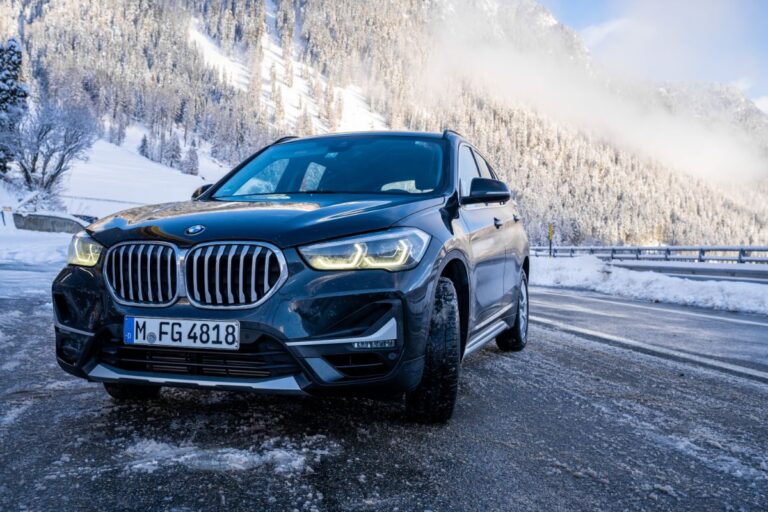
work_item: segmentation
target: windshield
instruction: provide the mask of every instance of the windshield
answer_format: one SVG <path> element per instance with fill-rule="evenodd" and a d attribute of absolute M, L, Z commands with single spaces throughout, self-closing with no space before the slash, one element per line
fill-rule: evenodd
<path fill-rule="evenodd" d="M 213 195 L 213 199 L 236 200 L 270 194 L 322 193 L 397 194 L 426 194 L 438 190 L 443 182 L 444 142 L 439 139 L 429 138 L 390 136 L 369 136 L 331 137 L 280 144 L 269 148 L 253 159 L 218 188 Z"/>

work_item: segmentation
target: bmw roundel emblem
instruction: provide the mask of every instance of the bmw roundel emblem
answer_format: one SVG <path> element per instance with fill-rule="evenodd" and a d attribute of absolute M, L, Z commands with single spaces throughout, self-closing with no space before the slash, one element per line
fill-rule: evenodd
<path fill-rule="evenodd" d="M 185 231 L 186 234 L 191 235 L 196 235 L 201 233 L 206 229 L 205 226 L 201 225 L 195 225 L 188 227 Z"/>

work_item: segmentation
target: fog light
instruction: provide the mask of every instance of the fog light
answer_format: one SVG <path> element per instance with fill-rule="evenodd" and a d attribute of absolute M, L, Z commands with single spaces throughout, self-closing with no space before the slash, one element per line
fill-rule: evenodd
<path fill-rule="evenodd" d="M 395 338 L 390 340 L 383 340 L 363 341 L 353 342 L 352 344 L 354 349 L 390 349 L 395 347 L 396 343 Z"/>
<path fill-rule="evenodd" d="M 60 341 L 60 356 L 68 363 L 73 364 L 78 360 L 82 351 L 85 341 L 78 336 L 74 335 L 62 334 Z"/>

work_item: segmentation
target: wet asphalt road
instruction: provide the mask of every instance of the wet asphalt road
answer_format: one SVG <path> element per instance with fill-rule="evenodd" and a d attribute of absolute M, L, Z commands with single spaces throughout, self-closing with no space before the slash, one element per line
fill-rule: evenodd
<path fill-rule="evenodd" d="M 768 385 L 596 342 L 533 324 L 528 348 L 521 353 L 502 353 L 490 345 L 464 362 L 459 404 L 454 419 L 444 427 L 407 424 L 399 404 L 350 399 L 277 398 L 234 393 L 166 389 L 158 400 L 147 404 L 116 405 L 98 385 L 70 378 L 54 362 L 51 309 L 44 283 L 50 276 L 0 268 L 0 334 L 0 510 L 672 510 L 768 510 Z"/>

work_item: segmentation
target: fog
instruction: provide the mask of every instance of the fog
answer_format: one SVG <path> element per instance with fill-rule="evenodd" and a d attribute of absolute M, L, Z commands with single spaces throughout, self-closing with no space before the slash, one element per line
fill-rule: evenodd
<path fill-rule="evenodd" d="M 513 106 L 525 105 L 558 122 L 574 127 L 626 149 L 699 177 L 720 181 L 744 181 L 768 176 L 768 158 L 755 141 L 743 130 L 730 126 L 713 124 L 669 112 L 657 103 L 649 101 L 656 86 L 650 81 L 641 79 L 642 73 L 632 76 L 615 68 L 610 68 L 587 57 L 586 62 L 573 57 L 574 51 L 561 44 L 544 44 L 540 41 L 525 40 L 526 34 L 537 32 L 529 27 L 504 26 L 504 16 L 489 17 L 487 13 L 457 9 L 434 26 L 437 44 L 425 79 L 434 90 L 439 83 L 472 82 L 494 98 Z M 538 27 L 543 30 L 557 31 L 558 27 Z M 670 53 L 684 54 L 670 47 Z"/>

